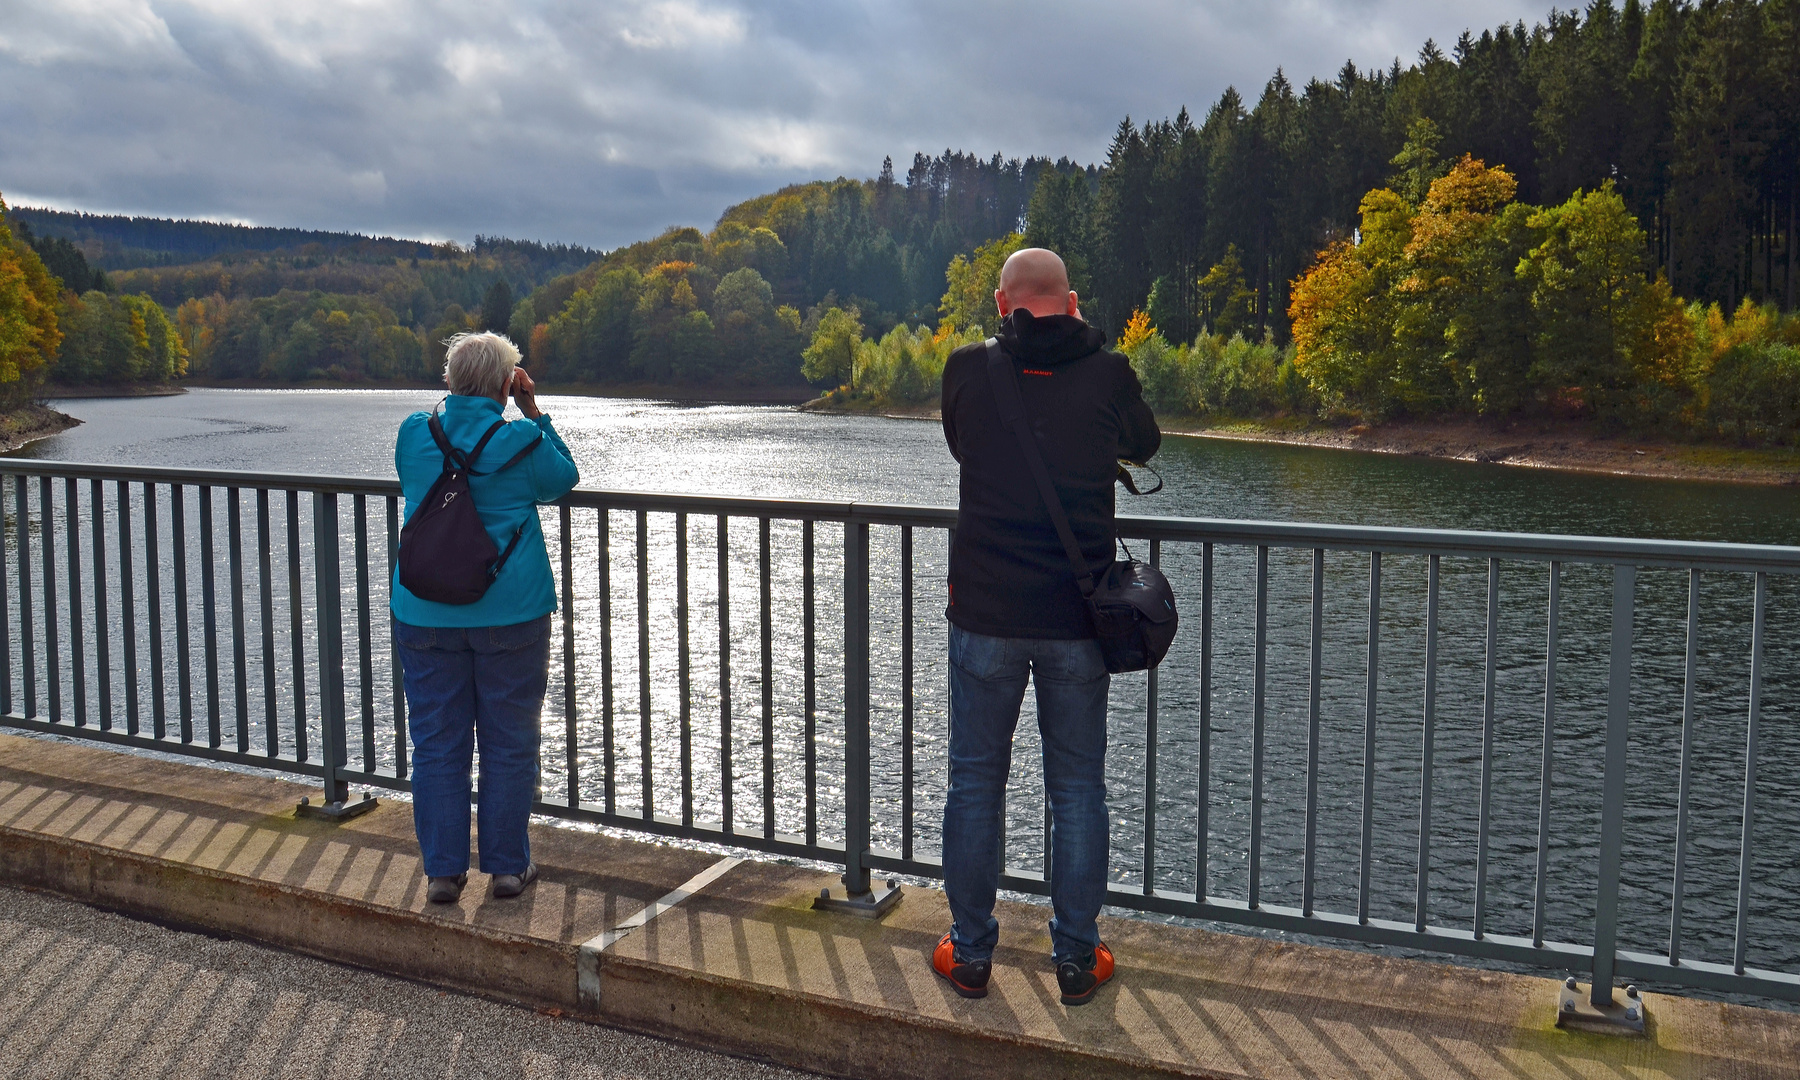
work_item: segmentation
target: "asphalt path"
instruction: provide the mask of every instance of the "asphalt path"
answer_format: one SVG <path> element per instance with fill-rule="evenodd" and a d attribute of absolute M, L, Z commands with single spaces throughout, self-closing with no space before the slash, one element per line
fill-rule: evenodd
<path fill-rule="evenodd" d="M 175 930 L 40 893 L 0 885 L 0 1077 L 261 1078 L 528 1078 L 532 1080 L 786 1080 L 807 1074 L 495 1002 L 231 939 Z"/>

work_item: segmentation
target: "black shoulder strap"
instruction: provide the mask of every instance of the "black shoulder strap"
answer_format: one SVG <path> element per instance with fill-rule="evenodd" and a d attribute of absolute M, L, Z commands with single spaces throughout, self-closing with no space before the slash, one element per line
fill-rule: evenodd
<path fill-rule="evenodd" d="M 466 453 L 454 447 L 448 438 L 435 409 L 428 415 L 428 427 L 434 440 L 445 456 L 447 463 L 452 464 L 472 477 L 490 475 L 507 470 L 526 458 L 544 440 L 541 429 L 534 440 L 499 468 L 486 473 L 476 471 L 473 467 L 492 438 L 508 424 L 505 420 L 498 420 L 490 426 L 473 448 Z"/>
<path fill-rule="evenodd" d="M 995 337 L 987 339 L 987 369 L 1002 424 L 1011 429 L 1035 479 L 1041 497 L 1064 547 L 1078 586 L 1084 598 L 1092 594 L 1095 584 L 1072 530 L 1066 514 L 1028 424 L 1012 365 L 1001 349 Z"/>
<path fill-rule="evenodd" d="M 472 471 L 470 475 L 489 475 L 505 471 L 520 463 L 533 452 L 543 440 L 543 434 L 540 429 L 534 440 L 518 452 L 504 464 L 490 473 L 476 473 Z M 500 427 L 505 425 L 503 421 L 487 434 L 491 435 Z M 486 436 L 482 442 L 485 444 Z"/>

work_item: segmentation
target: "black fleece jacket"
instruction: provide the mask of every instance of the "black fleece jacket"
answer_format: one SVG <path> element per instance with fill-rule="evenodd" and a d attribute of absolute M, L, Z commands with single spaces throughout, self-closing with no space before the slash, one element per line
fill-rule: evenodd
<path fill-rule="evenodd" d="M 998 637 L 1081 639 L 1094 633 L 1065 552 L 1013 433 L 1001 424 L 988 376 L 985 343 L 959 348 L 946 360 L 940 412 L 949 449 L 961 466 L 958 522 L 950 557 L 948 619 L 967 631 Z M 1103 335 L 1072 315 L 1036 317 L 1019 308 L 1004 321 L 998 340 L 1011 359 L 1027 417 L 1081 549 L 1096 576 L 1114 560 L 1114 485 L 1118 459 L 1143 462 L 1158 450 L 1161 434 L 1125 356 L 1102 350 Z"/>

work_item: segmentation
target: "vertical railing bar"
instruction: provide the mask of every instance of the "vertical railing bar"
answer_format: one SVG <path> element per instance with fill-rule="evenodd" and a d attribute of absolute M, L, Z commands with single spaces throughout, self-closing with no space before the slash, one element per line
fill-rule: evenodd
<path fill-rule="evenodd" d="M 146 600 L 151 677 L 151 695 L 153 734 L 158 741 L 166 737 L 166 680 L 163 650 L 163 631 L 161 615 L 163 604 L 160 565 L 160 527 L 158 522 L 156 484 L 147 481 L 143 485 L 145 519 L 144 524 L 145 540 Z"/>
<path fill-rule="evenodd" d="M 816 699 L 814 521 L 807 519 L 803 524 L 802 558 L 803 590 L 804 733 L 805 838 L 809 846 L 817 845 Z"/>
<path fill-rule="evenodd" d="M 111 629 L 108 598 L 108 575 L 106 555 L 105 502 L 104 481 L 94 477 L 90 482 L 91 541 L 94 590 L 97 702 L 98 724 L 102 732 L 112 729 L 112 684 Z M 4 624 L 3 609 L 0 609 L 0 627 Z M 0 649 L 4 649 L 4 638 L 0 635 Z"/>
<path fill-rule="evenodd" d="M 0 714 L 11 714 L 13 710 L 10 610 L 11 606 L 9 595 L 12 586 L 11 582 L 6 580 L 7 570 L 2 543 L 0 543 Z M 0 508 L 4 507 L 5 479 L 0 477 Z M 10 481 L 15 487 L 23 481 L 22 477 L 15 475 Z"/>
<path fill-rule="evenodd" d="M 564 733 L 565 749 L 565 800 L 568 807 L 575 808 L 580 806 L 580 787 L 578 717 L 576 676 L 572 508 L 565 502 L 558 506 L 560 567 L 561 575 L 561 607 Z"/>
<path fill-rule="evenodd" d="M 314 569 L 321 728 L 320 748 L 323 771 L 324 800 L 328 805 L 347 801 L 348 786 L 339 775 L 347 763 L 347 722 L 343 678 L 343 630 L 341 618 L 342 590 L 337 493 L 313 492 Z"/>
<path fill-rule="evenodd" d="M 66 556 L 68 571 L 69 625 L 74 726 L 85 727 L 87 723 L 87 710 L 84 620 L 82 616 L 80 530 L 79 514 L 80 504 L 78 479 L 71 476 L 64 481 Z"/>
<path fill-rule="evenodd" d="M 375 773 L 377 760 L 373 679 L 371 589 L 369 559 L 367 497 L 359 493 L 352 496 L 353 544 L 356 589 L 359 692 L 363 768 L 365 772 Z"/>
<path fill-rule="evenodd" d="M 1477 824 L 1477 858 L 1473 922 L 1473 936 L 1479 940 L 1485 936 L 1487 909 L 1487 889 L 1493 760 L 1496 708 L 1496 674 L 1498 663 L 1499 577 L 1499 559 L 1490 557 L 1488 566 L 1483 721 L 1479 804 Z"/>
<path fill-rule="evenodd" d="M 1629 719 L 1630 672 L 1632 649 L 1636 567 L 1627 563 L 1615 564 L 1606 734 L 1598 860 L 1594 951 L 1590 999 L 1595 1006 L 1611 1005 L 1616 956 Z"/>
<path fill-rule="evenodd" d="M 286 495 L 286 523 L 288 566 L 288 601 L 290 620 L 290 647 L 292 662 L 290 675 L 295 724 L 295 756 L 298 761 L 310 761 L 306 713 L 307 695 L 305 679 L 302 569 L 300 535 L 300 502 L 298 490 L 287 490 Z"/>
<path fill-rule="evenodd" d="M 227 489 L 228 501 L 228 549 L 232 630 L 236 741 L 238 753 L 248 753 L 250 749 L 248 706 L 247 653 L 244 606 L 244 589 L 241 491 L 236 486 Z"/>
<path fill-rule="evenodd" d="M 392 636 L 390 615 L 389 645 L 392 712 L 393 717 L 395 774 L 397 778 L 405 778 L 409 772 L 408 756 L 409 740 L 406 715 L 406 699 L 404 689 L 404 668 L 397 642 Z M 384 581 L 391 597 L 398 566 L 399 536 L 401 526 L 398 497 L 390 495 L 385 498 L 387 549 L 387 561 Z"/>
<path fill-rule="evenodd" d="M 33 607 L 30 557 L 29 486 L 25 475 L 14 476 L 16 549 L 19 586 L 21 669 L 24 714 L 33 717 L 37 716 L 35 625 Z"/>
<path fill-rule="evenodd" d="M 139 692 L 135 602 L 130 483 L 123 479 L 115 482 L 115 497 L 118 508 L 117 525 L 120 583 L 119 590 L 121 611 L 123 684 L 127 730 L 130 735 L 139 735 Z"/>
<path fill-rule="evenodd" d="M 914 602 L 913 527 L 902 525 L 900 578 L 901 604 L 901 679 L 902 701 L 901 730 L 901 836 L 902 858 L 912 859 L 914 826 L 914 797 L 913 792 L 914 758 L 913 736 L 914 720 Z M 1045 881 L 1049 880 L 1050 839 L 1047 826 L 1044 845 L 1045 861 Z"/>
<path fill-rule="evenodd" d="M 203 621 L 203 661 L 207 687 L 208 746 L 217 749 L 222 743 L 218 661 L 217 603 L 215 583 L 213 488 L 210 484 L 198 487 L 198 527 L 200 531 Z"/>
<path fill-rule="evenodd" d="M 1153 895 L 1155 889 L 1157 804 L 1158 800 L 1158 672 L 1153 667 L 1147 674 L 1146 691 L 1144 828 L 1142 870 L 1143 875 L 1142 890 L 1145 896 Z M 1152 540 L 1150 546 L 1150 561 L 1153 566 L 1160 566 L 1160 540 Z"/>
<path fill-rule="evenodd" d="M 274 640 L 272 542 L 268 489 L 258 488 L 256 494 L 259 607 L 259 619 L 261 642 L 260 665 L 263 676 L 265 752 L 268 757 L 277 758 L 280 752 L 277 689 L 277 666 Z"/>
<path fill-rule="evenodd" d="M 1268 580 L 1268 545 L 1262 545 L 1257 548 L 1255 596 L 1255 648 L 1253 670 L 1253 714 L 1249 859 L 1248 864 L 1248 906 L 1252 911 L 1260 907 L 1260 883 L 1262 836 L 1263 771 L 1265 744 L 1266 679 Z"/>
<path fill-rule="evenodd" d="M 1314 912 L 1318 805 L 1317 801 L 1321 730 L 1321 705 L 1324 567 L 1324 550 L 1316 547 L 1313 551 L 1309 686 L 1307 760 L 1307 777 L 1303 858 L 1302 907 L 1303 916 L 1311 917 Z"/>
<path fill-rule="evenodd" d="M 677 596 L 676 600 L 677 634 L 679 750 L 681 789 L 681 820 L 685 827 L 693 824 L 693 798 L 691 688 L 691 669 L 689 636 L 688 521 L 686 512 L 677 512 L 675 516 Z"/>
<path fill-rule="evenodd" d="M 59 606 L 56 586 L 53 481 L 48 475 L 40 477 L 40 525 L 45 626 L 46 663 L 45 668 L 50 719 L 58 722 L 62 719 L 61 664 L 58 619 Z"/>
<path fill-rule="evenodd" d="M 636 545 L 638 628 L 638 654 L 640 733 L 641 808 L 644 821 L 652 820 L 654 812 L 653 805 L 652 728 L 649 641 L 649 613 L 648 532 L 647 511 L 637 510 L 636 515 Z"/>
<path fill-rule="evenodd" d="M 1415 931 L 1423 933 L 1428 920 L 1433 772 L 1434 758 L 1437 639 L 1439 597 L 1440 555 L 1433 554 L 1428 557 L 1428 580 L 1421 760 L 1421 785 L 1415 914 Z"/>
<path fill-rule="evenodd" d="M 612 587 L 610 569 L 610 509 L 603 506 L 597 510 L 597 556 L 601 657 L 602 762 L 604 777 L 604 808 L 609 815 L 616 812 L 616 770 L 613 673 Z"/>
<path fill-rule="evenodd" d="M 1672 888 L 1669 960 L 1671 966 L 1679 966 L 1681 951 L 1681 925 L 1684 902 L 1687 838 L 1695 729 L 1697 682 L 1699 591 L 1701 571 L 1690 568 L 1688 587 L 1688 609 L 1682 723 L 1682 746 L 1679 771 L 1673 884 Z"/>
<path fill-rule="evenodd" d="M 1196 834 L 1196 901 L 1205 900 L 1209 890 L 1208 848 L 1209 844 L 1210 776 L 1213 624 L 1213 592 L 1214 544 L 1208 541 L 1203 545 L 1202 576 L 1198 755 L 1196 764 L 1198 780 Z"/>
<path fill-rule="evenodd" d="M 759 581 L 762 717 L 762 768 L 763 834 L 765 839 L 774 839 L 776 822 L 774 724 L 773 694 L 772 601 L 772 568 L 770 519 L 762 516 L 759 520 Z"/>
<path fill-rule="evenodd" d="M 845 873 L 843 880 L 848 894 L 858 895 L 870 891 L 869 871 L 865 861 L 871 829 L 870 796 L 870 526 L 864 521 L 847 521 L 844 525 L 844 751 Z"/>
<path fill-rule="evenodd" d="M 1367 618 L 1367 660 L 1360 852 L 1358 883 L 1358 921 L 1363 925 L 1369 923 L 1373 868 L 1375 764 L 1379 678 L 1379 656 L 1382 552 L 1375 550 L 1370 552 L 1370 571 Z"/>
<path fill-rule="evenodd" d="M 181 741 L 188 744 L 193 738 L 193 717 L 191 683 L 191 646 L 189 630 L 189 591 L 187 585 L 187 555 L 184 486 L 174 483 L 170 487 L 171 555 L 173 560 L 174 580 L 173 611 L 176 623 L 177 699 Z"/>
<path fill-rule="evenodd" d="M 1536 887 L 1533 922 L 1533 946 L 1542 947 L 1547 914 L 1548 880 L 1548 856 L 1554 756 L 1554 734 L 1560 600 L 1561 562 L 1552 560 L 1550 567 L 1547 613 L 1545 684 L 1543 718 L 1543 742 L 1540 787 L 1540 800 L 1537 847 Z"/>
<path fill-rule="evenodd" d="M 721 794 L 722 830 L 728 836 L 735 833 L 734 814 L 734 796 L 735 776 L 731 706 L 731 645 L 729 603 L 729 583 L 730 553 L 728 517 L 721 513 L 717 518 L 717 559 L 718 593 Z"/>
<path fill-rule="evenodd" d="M 1733 971 L 1740 976 L 1745 972 L 1748 943 L 1748 922 L 1752 872 L 1756 785 L 1766 610 L 1766 573 L 1758 572 L 1755 576 L 1754 612 L 1750 666 L 1750 688 L 1747 720 L 1745 770 L 1738 892 L 1737 896 Z"/>

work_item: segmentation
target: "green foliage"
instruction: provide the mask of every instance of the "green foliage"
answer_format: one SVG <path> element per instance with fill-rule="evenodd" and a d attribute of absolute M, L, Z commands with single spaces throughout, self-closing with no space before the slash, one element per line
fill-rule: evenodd
<path fill-rule="evenodd" d="M 112 296 L 94 289 L 81 297 L 68 299 L 63 322 L 65 338 L 55 377 L 64 384 L 148 382 L 170 382 L 188 373 L 188 354 L 175 325 L 168 318 L 163 308 L 145 295 Z"/>
<path fill-rule="evenodd" d="M 942 373 L 950 353 L 964 345 L 984 340 L 984 333 L 980 329 L 957 330 L 947 323 L 935 331 L 923 325 L 913 328 L 898 325 L 881 338 L 860 343 L 856 352 L 857 386 L 883 408 L 934 403 L 941 392 Z"/>
<path fill-rule="evenodd" d="M 502 333 L 507 331 L 514 304 L 512 290 L 504 278 L 499 278 L 488 288 L 483 297 L 480 315 L 482 329 Z"/>
<path fill-rule="evenodd" d="M 938 306 L 943 323 L 954 328 L 980 330 L 985 337 L 998 331 L 1000 321 L 994 295 L 998 287 L 1001 269 L 1009 256 L 1025 246 L 1025 236 L 1017 233 L 1008 233 L 976 249 L 971 259 L 958 254 L 950 263 L 945 275 L 947 287 Z"/>
<path fill-rule="evenodd" d="M 1448 171 L 1448 166 L 1437 153 L 1442 137 L 1437 125 L 1428 117 L 1421 116 L 1414 119 L 1408 127 L 1405 145 L 1388 163 L 1397 170 L 1389 179 L 1388 186 L 1403 196 L 1408 202 L 1417 205 L 1424 201 L 1432 183 Z"/>
<path fill-rule="evenodd" d="M 833 306 L 822 315 L 803 356 L 802 374 L 811 382 L 828 384 L 833 387 L 848 383 L 854 393 L 858 349 L 863 340 L 863 326 L 859 312 Z"/>
<path fill-rule="evenodd" d="M 522 355 L 529 359 L 529 344 L 532 332 L 538 322 L 535 307 L 528 296 L 513 306 L 503 331 L 521 350 Z"/>
<path fill-rule="evenodd" d="M 227 302 L 220 298 L 187 301 L 177 309 L 175 323 L 179 338 L 191 352 L 189 365 L 194 375 L 216 379 L 266 379 L 290 381 L 339 380 L 345 381 L 382 380 L 431 381 L 441 374 L 443 339 L 471 326 L 459 307 L 451 305 L 426 346 L 417 332 L 400 325 L 391 309 L 364 296 L 288 290 L 273 296 Z"/>
<path fill-rule="evenodd" d="M 1252 343 L 1238 333 L 1229 337 L 1201 333 L 1191 345 L 1170 345 L 1161 333 L 1153 332 L 1126 351 L 1144 387 L 1146 400 L 1156 410 L 1169 414 L 1217 418 L 1311 413 L 1315 403 L 1303 380 L 1293 373 L 1293 348 L 1278 346 L 1271 339 Z"/>
<path fill-rule="evenodd" d="M 59 286 L 30 245 L 14 238 L 8 227 L 6 204 L 0 199 L 0 407 L 12 408 L 25 403 L 41 382 L 44 370 L 55 361 L 63 336 L 58 317 Z"/>
<path fill-rule="evenodd" d="M 1228 244 L 1224 257 L 1197 281 L 1198 315 L 1207 333 L 1229 338 L 1246 330 L 1251 320 L 1254 294 L 1247 286 L 1237 246 Z"/>
<path fill-rule="evenodd" d="M 1585 414 L 1609 424 L 1760 442 L 1800 440 L 1800 318 L 1746 301 L 1728 318 L 1718 305 L 1681 304 L 1663 277 L 1647 274 L 1644 235 L 1611 181 L 1545 209 L 1514 201 L 1511 174 L 1466 158 L 1433 183 L 1417 209 L 1385 188 L 1365 196 L 1360 243 L 1341 242 L 1327 249 L 1293 291 L 1294 371 L 1314 391 L 1324 411 L 1376 418 L 1399 412 L 1428 415 L 1446 412 Z M 1163 358 L 1152 348 L 1143 357 L 1146 388 L 1180 400 L 1209 400 L 1182 373 L 1156 370 Z"/>

